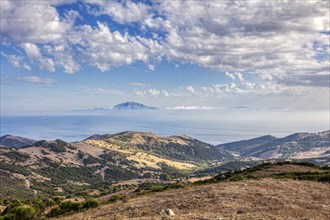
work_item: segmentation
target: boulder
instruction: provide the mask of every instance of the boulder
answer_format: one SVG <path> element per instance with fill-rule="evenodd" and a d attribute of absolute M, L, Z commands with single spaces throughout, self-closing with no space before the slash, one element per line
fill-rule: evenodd
<path fill-rule="evenodd" d="M 160 215 L 165 216 L 163 217 L 168 217 L 175 216 L 175 215 L 174 211 L 168 208 L 167 209 L 163 209 L 160 211 Z"/>

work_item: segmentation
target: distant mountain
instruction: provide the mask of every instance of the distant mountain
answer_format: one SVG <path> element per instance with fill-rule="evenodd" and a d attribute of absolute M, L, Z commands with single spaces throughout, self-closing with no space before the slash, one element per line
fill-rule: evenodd
<path fill-rule="evenodd" d="M 144 105 L 139 103 L 133 102 L 124 102 L 126 103 L 122 103 L 114 106 L 112 109 L 117 110 L 154 110 L 158 109 L 156 107 L 152 107 Z"/>
<path fill-rule="evenodd" d="M 1 137 L 0 138 L 0 145 L 4 147 L 11 148 L 20 148 L 29 145 L 33 144 L 38 141 L 32 139 L 16 136 L 9 135 L 5 135 Z"/>
<path fill-rule="evenodd" d="M 269 158 L 286 158 L 299 156 L 307 158 L 309 154 L 320 155 L 330 149 L 330 130 L 322 132 L 316 133 L 297 133 L 287 136 L 283 138 L 277 138 L 273 136 L 264 136 L 257 138 L 218 145 L 221 149 L 237 153 L 242 157 L 257 157 L 262 159 Z"/>

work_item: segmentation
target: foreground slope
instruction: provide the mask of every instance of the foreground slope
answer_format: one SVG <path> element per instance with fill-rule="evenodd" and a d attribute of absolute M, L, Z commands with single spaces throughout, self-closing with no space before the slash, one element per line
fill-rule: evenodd
<path fill-rule="evenodd" d="M 316 182 L 288 180 L 265 179 L 236 182 L 225 182 L 181 189 L 167 191 L 131 199 L 124 202 L 119 202 L 69 216 L 60 217 L 60 219 L 70 220 L 77 219 L 161 219 L 164 217 L 158 213 L 163 209 L 168 208 L 174 210 L 175 216 L 171 219 L 275 219 L 330 219 L 330 185 Z"/>

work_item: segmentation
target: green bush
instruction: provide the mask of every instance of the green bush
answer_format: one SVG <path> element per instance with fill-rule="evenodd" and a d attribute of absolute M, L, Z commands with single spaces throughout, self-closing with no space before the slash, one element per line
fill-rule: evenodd
<path fill-rule="evenodd" d="M 84 209 L 94 208 L 98 206 L 99 205 L 97 201 L 93 199 L 89 199 L 82 203 L 80 202 L 74 202 L 68 201 L 60 203 L 58 207 L 53 208 L 47 215 L 47 217 L 53 217 L 74 212 L 80 211 Z"/>
<path fill-rule="evenodd" d="M 14 220 L 27 220 L 34 219 L 34 214 L 35 216 L 36 211 L 32 206 L 24 205 L 20 206 L 18 206 L 12 209 L 8 214 L 12 216 L 15 216 Z"/>
<path fill-rule="evenodd" d="M 108 201 L 108 202 L 112 203 L 118 201 L 118 200 L 122 200 L 124 197 L 124 196 L 120 194 L 116 194 L 116 195 L 111 196 Z"/>
<path fill-rule="evenodd" d="M 83 160 L 84 165 L 98 163 L 101 161 L 99 159 L 90 155 L 88 155 L 88 157 Z"/>
<path fill-rule="evenodd" d="M 80 203 L 68 201 L 66 202 L 64 202 L 60 204 L 60 208 L 63 214 L 64 213 L 68 213 L 74 211 L 78 211 L 82 209 L 82 204 Z"/>
<path fill-rule="evenodd" d="M 62 214 L 61 211 L 62 210 L 58 207 L 54 207 L 56 208 L 51 209 L 49 213 L 48 212 L 47 217 L 54 217 Z"/>
<path fill-rule="evenodd" d="M 53 197 L 53 201 L 57 204 L 58 204 L 64 200 L 64 197 L 62 196 L 55 196 L 57 197 Z"/>
<path fill-rule="evenodd" d="M 97 201 L 94 199 L 89 199 L 85 201 L 82 206 L 83 209 L 95 208 L 99 205 Z"/>

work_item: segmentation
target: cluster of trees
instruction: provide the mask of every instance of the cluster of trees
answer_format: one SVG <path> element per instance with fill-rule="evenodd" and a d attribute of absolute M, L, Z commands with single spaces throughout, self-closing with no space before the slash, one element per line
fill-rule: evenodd
<path fill-rule="evenodd" d="M 19 200 L 15 200 L 9 201 L 7 200 L 1 202 L 8 207 L 0 214 L 0 220 L 29 220 L 38 219 L 42 218 L 45 208 L 56 204 L 56 202 L 52 199 L 48 199 L 42 200 L 37 199 L 30 201 L 30 200 L 23 202 Z"/>
<path fill-rule="evenodd" d="M 64 197 L 53 197 L 53 199 L 35 200 L 28 200 L 23 202 L 19 200 L 6 201 L 2 201 L 3 204 L 7 206 L 5 210 L 0 214 L 0 220 L 30 220 L 41 219 L 47 217 L 53 217 L 64 214 L 70 213 L 75 211 L 79 211 L 97 207 L 100 204 L 94 199 L 88 199 L 83 202 L 63 201 Z M 47 207 L 53 207 L 49 213 L 45 217 L 45 211 Z"/>
<path fill-rule="evenodd" d="M 3 152 L 2 154 L 7 157 L 11 159 L 12 161 L 23 162 L 30 158 L 30 156 L 29 155 L 25 153 L 21 153 L 17 151 L 10 151 L 8 152 Z"/>
<path fill-rule="evenodd" d="M 152 152 L 158 155 L 162 156 L 166 158 L 187 161 L 199 161 L 214 160 L 218 160 L 224 158 L 229 158 L 233 157 L 229 154 L 212 145 L 199 141 L 195 139 L 187 139 L 188 145 L 171 142 L 168 143 L 160 142 L 156 140 L 152 142 L 148 142 L 141 144 L 135 146 L 140 149 L 148 152 Z"/>
<path fill-rule="evenodd" d="M 98 206 L 100 204 L 94 199 L 89 199 L 83 202 L 78 202 L 66 201 L 61 203 L 56 207 L 52 209 L 51 210 L 47 215 L 47 217 L 54 217 L 59 215 L 66 214 L 73 212 L 80 211 L 91 208 L 94 208 Z"/>

